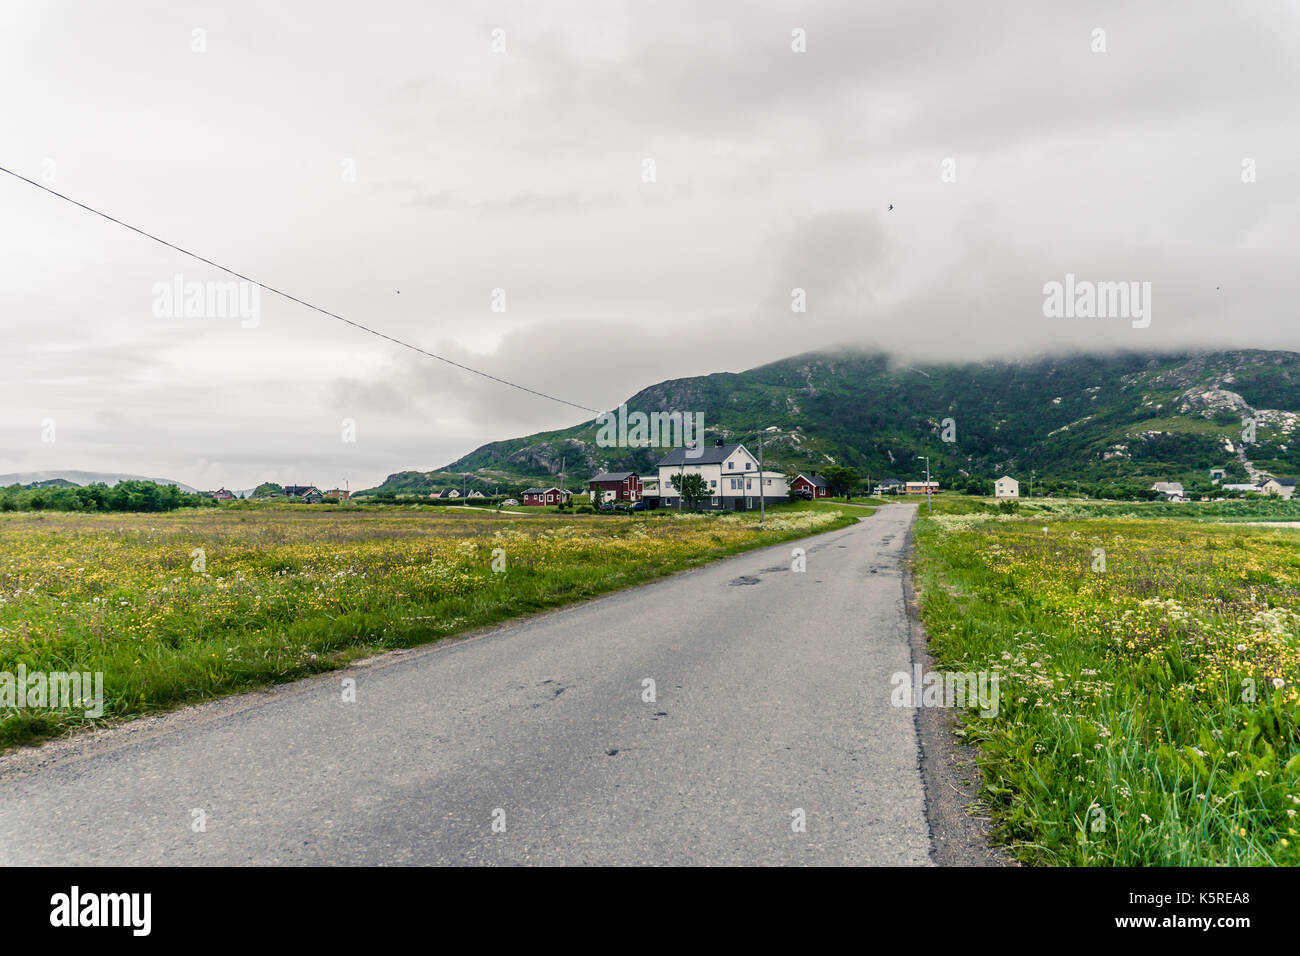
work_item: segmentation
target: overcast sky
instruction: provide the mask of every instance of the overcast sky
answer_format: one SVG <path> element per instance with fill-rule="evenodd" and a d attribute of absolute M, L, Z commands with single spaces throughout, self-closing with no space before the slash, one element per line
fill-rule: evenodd
<path fill-rule="evenodd" d="M 598 409 L 663 379 L 744 368 L 835 344 L 878 347 L 927 360 L 1009 357 L 1046 350 L 1218 346 L 1300 349 L 1294 279 L 1300 243 L 1300 7 L 1293 3 L 686 2 L 246 2 L 8 0 L 0 5 L 0 165 L 322 307 L 496 375 Z M 589 415 L 455 370 L 266 293 L 255 328 L 230 318 L 158 318 L 156 283 L 227 279 L 215 270 L 0 174 L 0 471 L 114 470 L 243 489 L 264 480 L 369 487 L 394 470 L 438 468 L 485 442 L 576 423 Z M 1043 317 L 1043 286 L 1070 273 L 1083 280 L 1151 282 L 1151 323 Z M 793 288 L 806 290 L 807 312 L 791 312 Z M 505 312 L 493 312 L 493 289 L 504 289 Z M 343 419 L 355 421 L 355 442 L 343 441 Z"/>

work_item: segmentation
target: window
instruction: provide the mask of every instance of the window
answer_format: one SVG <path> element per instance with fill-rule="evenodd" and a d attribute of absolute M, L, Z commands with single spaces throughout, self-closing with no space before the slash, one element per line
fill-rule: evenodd
<path fill-rule="evenodd" d="M 733 461 L 729 461 L 728 464 L 728 469 L 730 470 L 734 470 L 735 462 Z"/>
<path fill-rule="evenodd" d="M 749 471 L 752 467 L 752 463 L 747 461 L 745 464 L 745 470 Z"/>
<path fill-rule="evenodd" d="M 752 480 L 746 479 L 745 486 L 746 490 L 752 490 Z"/>
<path fill-rule="evenodd" d="M 720 502 L 719 497 L 712 497 L 712 506 L 719 506 Z"/>
<path fill-rule="evenodd" d="M 710 480 L 710 487 L 712 488 L 716 488 L 717 486 L 717 481 L 715 480 Z"/>

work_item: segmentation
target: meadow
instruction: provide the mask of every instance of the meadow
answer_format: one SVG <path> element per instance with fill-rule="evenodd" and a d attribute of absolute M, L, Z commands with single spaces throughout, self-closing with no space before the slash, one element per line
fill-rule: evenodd
<path fill-rule="evenodd" d="M 1278 529 L 1225 522 L 1266 517 L 1244 503 L 1221 503 L 1216 509 L 1158 505 L 1123 505 L 1026 506 L 1029 516 L 1003 513 L 980 502 L 951 500 L 931 518 L 921 511 L 916 533 L 916 582 L 922 619 L 940 668 L 999 674 L 1001 704 L 995 717 L 962 712 L 958 732 L 977 745 L 996 837 L 1025 863 L 1054 865 L 1300 865 L 1300 527 Z M 1271 516 L 1290 518 L 1290 502 L 1277 502 Z"/>
<path fill-rule="evenodd" d="M 855 508 L 850 515 L 821 504 L 781 506 L 769 513 L 764 529 L 753 514 L 630 516 L 541 515 L 524 517 L 422 507 L 349 509 L 324 506 L 232 507 L 144 515 L 53 513 L 0 515 L 0 673 L 51 671 L 103 672 L 106 721 L 337 668 L 360 656 L 418 644 L 646 581 L 735 553 L 850 524 L 867 512 Z M 0 710 L 0 749 L 67 731 L 89 721 L 81 712 L 29 708 Z"/>

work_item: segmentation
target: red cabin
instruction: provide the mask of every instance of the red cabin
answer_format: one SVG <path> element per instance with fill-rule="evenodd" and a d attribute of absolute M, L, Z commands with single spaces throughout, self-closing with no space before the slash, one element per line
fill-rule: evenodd
<path fill-rule="evenodd" d="M 570 493 L 559 488 L 554 486 L 545 488 L 539 487 L 525 489 L 522 495 L 524 505 L 534 506 L 557 505 L 570 499 Z"/>
<path fill-rule="evenodd" d="M 831 490 L 824 479 L 815 472 L 806 475 L 800 472 L 791 486 L 797 496 L 813 498 L 831 498 Z"/>
<path fill-rule="evenodd" d="M 599 504 L 605 501 L 639 501 L 642 496 L 642 481 L 636 473 L 626 472 L 613 473 L 603 472 L 590 479 L 588 489 L 595 503 Z"/>

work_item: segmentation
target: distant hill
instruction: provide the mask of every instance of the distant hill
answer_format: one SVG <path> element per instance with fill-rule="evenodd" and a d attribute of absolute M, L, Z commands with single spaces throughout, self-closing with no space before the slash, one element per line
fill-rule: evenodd
<path fill-rule="evenodd" d="M 53 478 L 53 479 L 35 481 L 23 486 L 29 489 L 57 487 L 80 487 L 74 483 L 64 478 Z"/>
<path fill-rule="evenodd" d="M 7 487 L 14 484 L 26 486 L 34 484 L 41 486 L 86 486 L 92 484 L 101 483 L 111 487 L 121 481 L 128 480 L 152 481 L 157 484 L 174 486 L 185 492 L 197 492 L 194 488 L 174 480 L 151 478 L 130 474 L 89 472 L 83 471 L 41 471 L 37 472 L 12 473 L 0 475 L 0 487 Z"/>
<path fill-rule="evenodd" d="M 739 373 L 723 373 L 661 382 L 628 398 L 628 410 L 704 412 L 707 440 L 742 441 L 753 451 L 762 432 L 768 465 L 801 470 L 839 463 L 873 476 L 915 479 L 925 472 L 918 455 L 930 455 L 932 472 L 949 486 L 970 476 L 988 480 L 1007 472 L 1017 477 L 1094 483 L 1208 479 L 1208 468 L 1225 467 L 1231 480 L 1262 473 L 1293 477 L 1300 472 L 1300 353 L 1240 350 L 1215 352 L 1083 354 L 1030 360 L 955 364 L 901 364 L 882 353 L 848 351 L 808 353 Z M 491 443 L 434 472 L 397 472 L 376 489 L 420 493 L 461 483 L 462 473 L 484 486 L 555 479 L 563 459 L 570 486 L 577 486 L 598 470 L 647 470 L 653 468 L 663 450 L 598 447 L 593 421 L 569 428 Z M 1242 443 L 1242 422 L 1257 420 L 1255 444 Z M 944 441 L 945 419 L 952 419 L 955 442 Z"/>

